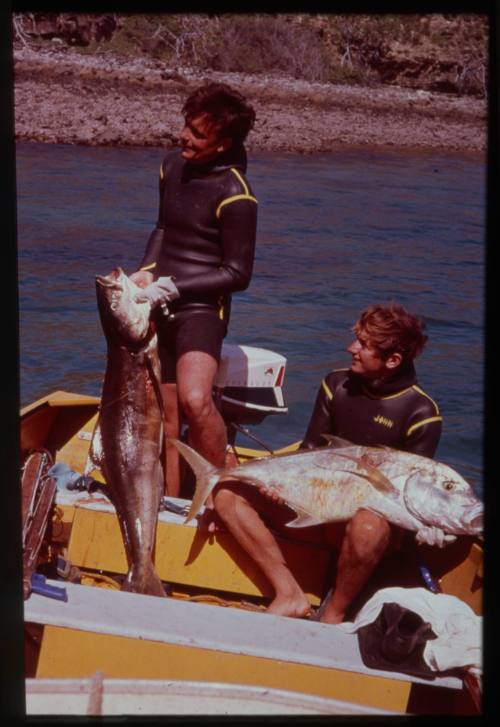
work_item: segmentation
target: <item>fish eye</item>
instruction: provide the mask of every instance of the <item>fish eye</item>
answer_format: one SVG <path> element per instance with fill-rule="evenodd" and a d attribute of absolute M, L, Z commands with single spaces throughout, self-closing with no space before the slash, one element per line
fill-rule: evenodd
<path fill-rule="evenodd" d="M 453 489 L 454 487 L 454 482 L 450 480 L 448 480 L 443 483 L 443 485 L 444 489 L 449 491 Z"/>

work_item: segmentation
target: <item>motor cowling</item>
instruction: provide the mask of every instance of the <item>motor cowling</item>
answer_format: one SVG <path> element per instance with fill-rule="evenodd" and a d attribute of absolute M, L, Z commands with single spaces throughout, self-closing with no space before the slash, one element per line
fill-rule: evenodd
<path fill-rule="evenodd" d="M 285 406 L 283 394 L 283 384 L 286 368 L 286 357 L 269 350 L 255 347 L 225 343 L 222 348 L 221 359 L 214 389 L 214 396 L 226 424 L 257 424 L 270 415 L 287 413 L 289 409 Z"/>

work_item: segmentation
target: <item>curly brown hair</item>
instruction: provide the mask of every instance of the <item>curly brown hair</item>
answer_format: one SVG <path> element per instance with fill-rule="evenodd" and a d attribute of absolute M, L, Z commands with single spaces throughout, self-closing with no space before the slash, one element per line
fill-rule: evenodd
<path fill-rule="evenodd" d="M 397 352 L 401 354 L 404 361 L 412 360 L 421 353 L 429 337 L 424 333 L 425 323 L 415 315 L 409 312 L 401 305 L 392 302 L 387 305 L 372 305 L 362 311 L 352 330 L 358 335 L 365 334 L 376 351 L 384 361 L 393 353 Z"/>
<path fill-rule="evenodd" d="M 219 129 L 221 136 L 228 136 L 236 142 L 243 142 L 254 125 L 256 116 L 254 109 L 240 93 L 227 84 L 212 82 L 196 88 L 186 100 L 182 109 L 182 113 L 186 120 L 190 120 L 202 114 L 209 114 Z"/>

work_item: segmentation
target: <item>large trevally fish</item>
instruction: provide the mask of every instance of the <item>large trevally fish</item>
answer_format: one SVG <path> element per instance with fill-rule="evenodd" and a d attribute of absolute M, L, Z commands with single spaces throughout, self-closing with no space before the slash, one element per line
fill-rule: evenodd
<path fill-rule="evenodd" d="M 171 440 L 193 469 L 197 482 L 194 498 L 186 521 L 193 519 L 199 512 L 209 494 L 219 482 L 235 480 L 275 491 L 298 515 L 287 527 L 304 527 L 323 523 L 349 520 L 359 508 L 365 508 L 377 513 L 398 526 L 416 532 L 418 541 L 442 546 L 457 535 L 481 535 L 483 506 L 468 483 L 453 469 L 430 458 L 385 447 L 358 446 L 334 437 L 327 437 L 332 445 L 309 450 L 299 450 L 290 454 L 268 456 L 245 462 L 233 468 L 216 469 L 186 444 L 177 440 Z"/>
<path fill-rule="evenodd" d="M 99 314 L 107 343 L 107 361 L 98 420 L 91 447 L 90 461 L 102 470 L 110 497 L 115 507 L 121 528 L 129 568 L 122 590 L 166 597 L 164 588 L 152 562 L 163 479 L 160 455 L 163 433 L 163 412 L 159 387 L 160 373 L 156 334 L 150 323 L 150 303 L 137 303 L 134 296 L 141 290 L 126 276 L 120 267 L 105 276 L 96 276 L 96 289 Z"/>

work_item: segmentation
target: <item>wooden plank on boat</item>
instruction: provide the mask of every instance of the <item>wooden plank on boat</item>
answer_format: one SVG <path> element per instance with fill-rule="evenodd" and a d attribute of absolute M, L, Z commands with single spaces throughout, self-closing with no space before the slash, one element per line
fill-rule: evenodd
<path fill-rule="evenodd" d="M 446 573 L 441 577 L 439 582 L 443 592 L 456 596 L 468 604 L 474 611 L 478 615 L 482 613 L 483 603 L 483 579 L 484 575 L 483 568 L 483 548 L 477 543 L 472 543 L 469 551 L 467 557 Z"/>
<path fill-rule="evenodd" d="M 48 525 L 56 490 L 56 481 L 48 474 L 53 461 L 48 451 L 36 451 L 30 455 L 24 465 L 21 482 L 22 488 L 22 536 L 23 558 L 23 591 L 25 600 L 29 596 L 32 585 L 31 581 L 35 571 L 39 554 Z"/>
<path fill-rule="evenodd" d="M 155 562 L 156 570 L 163 581 L 206 589 L 256 596 L 272 596 L 270 584 L 255 564 L 229 533 L 221 532 L 211 536 L 201 533 L 194 522 L 185 526 L 183 517 L 163 511 L 159 516 L 156 541 Z M 110 504 L 95 502 L 81 502 L 75 509 L 68 549 L 68 559 L 78 568 L 100 570 L 112 573 L 125 574 L 128 568 L 123 542 L 114 509 Z M 279 538 L 279 542 L 285 557 L 298 581 L 313 605 L 319 605 L 323 591 L 330 555 L 329 549 L 315 544 Z"/>

